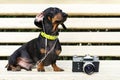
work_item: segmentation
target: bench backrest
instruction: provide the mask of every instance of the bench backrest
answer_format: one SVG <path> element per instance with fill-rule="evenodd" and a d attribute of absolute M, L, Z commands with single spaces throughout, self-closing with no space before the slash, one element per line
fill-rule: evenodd
<path fill-rule="evenodd" d="M 66 31 L 62 30 L 62 28 L 60 25 L 61 30 L 59 38 L 61 43 L 62 43 L 62 47 L 63 51 L 62 50 L 61 56 L 70 56 L 77 55 L 82 56 L 86 54 L 101 56 L 120 56 L 119 51 L 120 53 L 120 31 L 119 33 L 120 27 L 120 19 L 115 17 L 110 17 L 113 16 L 119 16 L 120 14 L 120 5 L 101 5 L 103 4 L 95 5 L 97 4 L 91 5 L 81 5 L 61 4 L 53 4 L 52 6 L 55 6 L 60 8 L 64 11 L 68 13 L 70 17 L 68 19 L 65 23 L 68 28 L 68 30 Z M 15 50 L 21 46 L 21 44 L 25 43 L 29 41 L 34 38 L 38 37 L 39 33 L 38 29 L 34 24 L 34 19 L 36 14 L 51 6 L 52 5 L 48 4 L 44 5 L 34 4 L 12 4 L 14 5 L 8 4 L 3 4 L 1 5 L 0 6 L 0 16 L 4 16 L 5 17 L 0 17 L 0 31 L 1 29 L 0 36 L 0 56 L 10 56 Z M 101 16 L 108 16 L 106 17 L 99 17 Z M 17 16 L 15 17 L 12 16 Z M 25 17 L 28 16 L 27 18 Z M 88 16 L 86 17 L 83 16 Z M 20 31 L 18 32 L 15 31 Z"/>

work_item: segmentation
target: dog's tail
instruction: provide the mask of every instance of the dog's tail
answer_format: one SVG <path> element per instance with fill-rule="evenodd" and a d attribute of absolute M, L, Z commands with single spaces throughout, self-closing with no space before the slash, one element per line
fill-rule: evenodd
<path fill-rule="evenodd" d="M 4 67 L 7 68 L 8 68 L 9 64 L 8 64 Z"/>

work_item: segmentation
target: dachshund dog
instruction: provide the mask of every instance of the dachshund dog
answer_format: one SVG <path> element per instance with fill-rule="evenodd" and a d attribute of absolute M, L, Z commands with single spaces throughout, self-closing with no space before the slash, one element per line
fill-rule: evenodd
<path fill-rule="evenodd" d="M 9 58 L 7 66 L 6 66 L 8 71 L 21 71 L 21 69 L 24 69 L 28 71 L 31 71 L 33 67 L 37 64 L 37 71 L 45 71 L 44 66 L 52 65 L 54 71 L 64 71 L 64 70 L 60 68 L 56 65 L 56 61 L 58 57 L 62 50 L 61 47 L 61 45 L 58 38 L 59 33 L 58 26 L 59 24 L 63 26 L 64 29 L 66 29 L 64 23 L 66 20 L 68 16 L 67 14 L 60 9 L 55 7 L 51 7 L 49 8 L 48 8 L 41 13 L 36 16 L 34 23 L 37 27 L 41 28 L 42 30 L 39 35 L 38 38 L 36 38 L 24 44 L 12 54 Z"/>

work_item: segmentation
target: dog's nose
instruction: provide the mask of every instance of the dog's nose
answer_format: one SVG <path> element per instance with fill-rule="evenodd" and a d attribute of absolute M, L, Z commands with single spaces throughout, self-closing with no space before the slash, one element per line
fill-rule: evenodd
<path fill-rule="evenodd" d="M 68 14 L 67 14 L 63 12 L 62 15 L 64 17 L 68 17 Z"/>

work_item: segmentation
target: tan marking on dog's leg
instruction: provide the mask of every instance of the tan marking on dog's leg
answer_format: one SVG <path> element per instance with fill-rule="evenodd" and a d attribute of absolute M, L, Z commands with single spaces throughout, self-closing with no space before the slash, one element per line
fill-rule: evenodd
<path fill-rule="evenodd" d="M 61 52 L 61 50 L 57 50 L 55 51 L 58 56 Z"/>
<path fill-rule="evenodd" d="M 56 71 L 65 71 L 63 69 L 59 68 L 56 64 L 52 64 L 53 70 Z"/>
<path fill-rule="evenodd" d="M 43 47 L 41 50 L 40 48 L 40 53 L 43 54 L 47 53 L 46 52 L 46 51 Z"/>
<path fill-rule="evenodd" d="M 13 65 L 10 65 L 11 70 L 14 71 L 21 71 L 21 67 L 19 66 L 14 67 Z"/>

